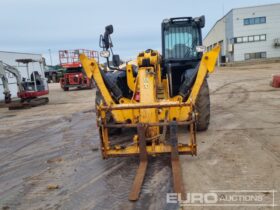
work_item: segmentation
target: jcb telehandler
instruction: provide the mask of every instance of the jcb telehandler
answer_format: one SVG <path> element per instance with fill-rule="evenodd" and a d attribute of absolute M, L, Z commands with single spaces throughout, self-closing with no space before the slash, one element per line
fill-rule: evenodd
<path fill-rule="evenodd" d="M 106 26 L 104 35 L 100 37 L 100 44 L 103 49 L 100 55 L 106 58 L 111 72 L 104 71 L 95 59 L 89 58 L 83 54 L 79 56 L 88 78 L 94 78 L 98 89 L 96 93 L 96 115 L 100 134 L 102 157 L 106 158 L 119 156 L 138 155 L 140 159 L 140 164 L 129 196 L 129 200 L 138 200 L 139 194 L 146 171 L 149 155 L 169 154 L 171 158 L 173 177 L 173 185 L 175 193 L 184 193 L 181 171 L 178 154 L 197 155 L 196 130 L 206 130 L 209 124 L 210 112 L 210 104 L 207 77 L 208 72 L 213 72 L 220 49 L 218 45 L 211 51 L 203 54 L 201 29 L 205 26 L 205 19 L 203 15 L 197 18 L 187 17 L 172 18 L 163 20 L 162 25 L 162 56 L 157 51 L 150 49 L 138 54 L 136 65 L 127 63 L 125 68 L 119 68 L 119 56 L 112 53 L 112 42 L 110 36 L 113 32 L 113 25 Z M 120 145 L 109 138 L 111 129 L 126 128 L 138 128 L 130 143 Z M 177 135 L 177 126 L 185 125 L 186 130 L 189 134 L 189 140 L 185 139 L 179 142 Z M 113 55 L 113 66 L 109 66 L 110 51 Z M 169 135 L 166 135 L 169 127 Z"/>

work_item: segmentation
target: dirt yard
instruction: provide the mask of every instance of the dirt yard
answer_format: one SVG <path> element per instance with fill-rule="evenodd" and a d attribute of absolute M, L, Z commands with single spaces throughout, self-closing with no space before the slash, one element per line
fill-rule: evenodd
<path fill-rule="evenodd" d="M 75 90 L 63 93 L 58 84 L 50 84 L 50 104 L 25 110 L 14 110 L 10 111 L 4 108 L 0 108 L 0 209 L 92 209 L 96 210 L 111 209 L 156 209 L 161 210 L 178 209 L 179 205 L 166 203 L 166 194 L 172 192 L 172 181 L 169 157 L 151 158 L 139 202 L 129 202 L 127 198 L 138 164 L 138 158 L 118 158 L 106 160 L 102 160 L 100 154 L 98 133 L 96 127 L 94 108 L 94 90 Z M 211 91 L 211 119 L 209 131 L 197 134 L 198 148 L 198 157 L 184 156 L 180 157 L 186 191 L 190 193 L 206 193 L 212 190 L 222 191 L 245 190 L 258 190 L 263 192 L 264 197 L 270 197 L 275 189 L 275 203 L 280 205 L 280 89 L 274 89 L 268 85 L 273 74 L 280 74 L 280 64 L 264 64 L 255 66 L 218 68 L 209 78 L 209 84 Z M 198 207 L 192 206 L 185 209 L 274 209 L 272 207 Z M 180 134 L 180 139 L 184 141 L 185 135 Z"/>

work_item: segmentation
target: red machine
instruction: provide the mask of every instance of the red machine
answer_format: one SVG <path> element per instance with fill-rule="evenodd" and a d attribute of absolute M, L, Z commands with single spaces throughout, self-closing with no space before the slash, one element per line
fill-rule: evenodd
<path fill-rule="evenodd" d="M 275 75 L 273 76 L 271 86 L 275 88 L 280 88 L 280 73 L 279 75 Z"/>
<path fill-rule="evenodd" d="M 81 49 L 76 49 L 78 50 L 60 50 L 59 53 L 60 64 L 64 69 L 65 67 L 66 71 L 63 76 L 60 80 L 61 87 L 64 91 L 68 91 L 70 87 L 71 89 L 72 87 L 81 88 L 90 88 L 90 89 L 94 88 L 94 83 L 93 78 L 89 79 L 87 77 L 85 73 L 81 63 L 79 59 L 79 54 L 83 53 L 84 54 L 91 58 L 95 58 L 95 59 L 99 60 L 99 56 L 97 51 Z"/>

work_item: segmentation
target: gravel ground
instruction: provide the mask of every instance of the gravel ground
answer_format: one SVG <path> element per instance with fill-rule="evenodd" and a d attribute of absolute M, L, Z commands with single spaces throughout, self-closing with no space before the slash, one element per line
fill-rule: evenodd
<path fill-rule="evenodd" d="M 172 192 L 172 181 L 169 157 L 150 158 L 147 174 L 139 201 L 133 203 L 126 200 L 138 165 L 138 157 L 102 160 L 100 156 L 98 132 L 96 128 L 94 108 L 94 90 L 74 90 L 64 93 L 57 84 L 50 84 L 50 104 L 25 110 L 14 110 L 10 111 L 4 108 L 0 108 L 0 208 L 5 209 L 176 209 L 179 205 L 166 203 L 166 193 Z M 223 68 L 219 69 L 209 77 L 209 84 L 211 91 L 211 119 L 209 131 L 197 134 L 198 148 L 198 157 L 180 156 L 183 173 L 185 188 L 188 193 L 207 193 L 213 190 L 221 191 L 244 190 L 259 190 L 268 204 L 273 194 L 272 190 L 280 191 L 280 89 L 275 89 L 269 86 L 272 74 L 280 74 L 280 64 L 263 64 L 254 66 Z M 272 207 L 227 207 L 226 209 L 272 209 Z M 196 207 L 192 206 L 185 209 L 211 209 L 209 206 Z M 280 198 L 279 193 L 275 193 L 275 203 L 279 205 Z M 182 142 L 186 137 L 181 128 L 179 137 Z M 213 209 L 225 209 L 216 205 Z"/>

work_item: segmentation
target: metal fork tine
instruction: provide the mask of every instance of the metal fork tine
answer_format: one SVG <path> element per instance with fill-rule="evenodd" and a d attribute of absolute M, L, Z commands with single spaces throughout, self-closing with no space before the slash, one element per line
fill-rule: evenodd
<path fill-rule="evenodd" d="M 170 124 L 170 140 L 172 148 L 171 151 L 171 162 L 172 166 L 173 184 L 174 192 L 180 194 L 181 194 L 181 197 L 184 201 L 185 197 L 185 193 L 183 181 L 182 176 L 182 172 L 179 159 L 178 147 L 177 128 L 177 123 L 176 121 L 172 121 Z"/>
<path fill-rule="evenodd" d="M 130 201 L 134 201 L 138 200 L 140 193 L 142 185 L 142 183 L 143 183 L 146 171 L 148 162 L 148 155 L 146 149 L 145 129 L 145 128 L 143 125 L 139 124 L 138 123 L 137 128 L 139 139 L 140 157 L 140 163 L 133 183 L 132 188 L 130 192 L 129 199 Z"/>

